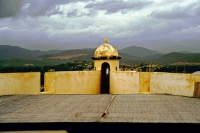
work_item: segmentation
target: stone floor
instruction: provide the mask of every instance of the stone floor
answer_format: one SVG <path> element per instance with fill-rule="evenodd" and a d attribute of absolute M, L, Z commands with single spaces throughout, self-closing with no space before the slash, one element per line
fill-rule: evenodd
<path fill-rule="evenodd" d="M 134 123 L 180 123 L 200 124 L 200 99 L 198 98 L 183 97 L 179 96 L 165 95 L 137 94 L 133 95 L 112 95 L 104 94 L 102 95 L 22 95 L 4 96 L 0 96 L 0 124 L 35 123 L 101 123 L 125 123 L 129 124 Z"/>
<path fill-rule="evenodd" d="M 132 122 L 149 122 L 155 123 L 159 122 L 178 123 L 200 123 L 200 98 L 193 98 L 176 96 L 166 95 L 147 95 L 143 94 L 131 95 L 103 95 L 25 95 L 3 96 L 0 97 L 0 123 L 19 122 Z M 106 116 L 102 117 L 103 113 Z"/>

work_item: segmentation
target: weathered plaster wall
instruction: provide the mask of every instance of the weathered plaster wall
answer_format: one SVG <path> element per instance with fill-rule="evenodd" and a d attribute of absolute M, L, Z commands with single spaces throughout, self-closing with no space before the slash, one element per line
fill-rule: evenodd
<path fill-rule="evenodd" d="M 149 92 L 155 94 L 153 93 L 158 93 L 162 94 L 162 93 L 175 95 L 190 96 L 200 97 L 200 74 L 191 74 L 169 73 L 143 72 L 122 71 L 110 71 L 110 94 L 133 94 Z M 49 72 L 45 73 L 45 92 L 43 94 L 49 93 L 54 94 L 100 94 L 101 71 L 67 71 L 65 72 Z M 25 94 L 40 94 L 40 73 L 38 72 L 34 73 L 30 72 L 31 73 L 0 73 L 0 95 Z"/>
<path fill-rule="evenodd" d="M 151 72 L 139 72 L 139 92 L 141 93 L 150 92 L 150 78 Z"/>
<path fill-rule="evenodd" d="M 195 84 L 194 91 L 194 97 L 200 97 L 200 74 L 193 74 Z"/>
<path fill-rule="evenodd" d="M 194 90 L 194 76 L 190 74 L 171 73 L 151 73 L 150 86 L 150 92 L 153 93 L 163 93 L 175 95 L 189 96 L 193 96 Z"/>
<path fill-rule="evenodd" d="M 48 92 L 58 94 L 99 94 L 100 92 L 100 71 L 65 71 L 67 72 L 62 71 L 64 72 L 49 72 L 45 73 L 45 91 Z"/>
<path fill-rule="evenodd" d="M 194 82 L 200 82 L 200 74 L 192 74 L 194 77 Z"/>
<path fill-rule="evenodd" d="M 110 74 L 110 94 L 135 94 L 139 93 L 139 73 L 135 72 L 127 71 L 111 71 Z"/>
<path fill-rule="evenodd" d="M 107 62 L 110 66 L 110 70 L 112 71 L 116 71 L 116 67 L 117 67 L 117 71 L 119 71 L 119 60 L 95 60 L 94 63 L 94 67 L 96 67 L 96 70 L 101 70 L 101 67 L 104 62 Z"/>
<path fill-rule="evenodd" d="M 21 94 L 39 94 L 40 92 L 40 72 L 31 72 L 27 73 L 0 73 L 0 95 L 4 95 Z"/>

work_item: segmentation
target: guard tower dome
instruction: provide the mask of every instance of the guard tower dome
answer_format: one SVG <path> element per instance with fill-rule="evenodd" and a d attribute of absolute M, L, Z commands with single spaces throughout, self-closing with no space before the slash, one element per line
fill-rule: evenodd
<path fill-rule="evenodd" d="M 121 58 L 118 54 L 118 53 L 117 49 L 113 46 L 109 44 L 108 45 L 108 40 L 106 37 L 104 40 L 104 44 L 100 45 L 96 50 L 93 57 L 91 58 L 94 60 L 100 60 L 105 59 L 103 60 L 108 59 L 121 59 Z"/>
<path fill-rule="evenodd" d="M 104 44 L 101 45 L 95 50 L 94 55 L 92 58 L 94 61 L 94 70 L 102 70 L 105 65 L 107 69 L 108 67 L 110 72 L 110 70 L 113 71 L 118 71 L 119 69 L 119 61 L 121 58 L 118 53 L 117 49 L 113 46 L 109 44 L 108 45 L 108 40 L 106 37 L 104 40 Z"/>

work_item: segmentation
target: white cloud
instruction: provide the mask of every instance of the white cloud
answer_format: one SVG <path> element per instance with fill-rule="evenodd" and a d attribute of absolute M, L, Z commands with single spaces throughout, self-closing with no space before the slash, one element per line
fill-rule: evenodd
<path fill-rule="evenodd" d="M 44 1 L 39 0 L 33 1 L 29 0 L 25 0 L 25 2 L 22 6 L 21 13 L 18 18 L 8 18 L 0 19 L 0 35 L 0 39 L 12 39 L 10 38 L 18 39 L 41 40 L 65 41 L 70 40 L 76 40 L 80 37 L 82 41 L 86 41 L 101 37 L 102 38 L 107 37 L 115 39 L 119 39 L 127 38 L 124 40 L 152 39 L 173 38 L 175 37 L 184 39 L 188 37 L 182 34 L 190 34 L 190 37 L 198 33 L 200 20 L 200 3 L 194 0 L 193 1 L 183 0 L 165 0 L 167 1 L 159 0 L 143 0 L 139 1 L 125 0 L 110 1 L 100 0 L 89 0 L 83 1 L 77 0 L 73 1 L 67 0 L 42 0 Z"/>
<path fill-rule="evenodd" d="M 193 2 L 195 3 L 191 3 L 187 5 L 182 6 L 178 5 L 174 6 L 169 9 L 156 10 L 152 11 L 152 13 L 150 15 L 151 17 L 163 19 L 183 19 L 188 18 L 195 17 L 199 14 L 198 13 L 196 13 L 200 11 L 200 2 Z"/>
<path fill-rule="evenodd" d="M 179 31 L 175 31 L 172 33 L 177 34 L 186 34 L 184 35 L 188 34 L 192 34 L 190 33 L 199 35 L 200 31 L 200 25 L 198 25 L 198 26 L 186 28 Z"/>
<path fill-rule="evenodd" d="M 0 32 L 12 31 L 12 29 L 6 26 L 5 27 L 1 27 L 0 30 Z"/>

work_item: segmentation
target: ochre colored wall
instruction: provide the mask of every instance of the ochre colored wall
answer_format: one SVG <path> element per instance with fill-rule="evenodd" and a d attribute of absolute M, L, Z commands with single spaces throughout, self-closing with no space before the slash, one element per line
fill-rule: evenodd
<path fill-rule="evenodd" d="M 62 72 L 46 72 L 45 75 L 45 85 L 44 87 L 46 92 L 52 92 L 56 94 L 99 94 L 100 92 L 100 71 L 64 71 Z"/>
<path fill-rule="evenodd" d="M 110 70 L 112 71 L 116 71 L 116 67 L 117 67 L 117 71 L 119 71 L 119 60 L 95 60 L 94 63 L 94 69 L 96 66 L 96 70 L 101 70 L 101 67 L 104 62 L 107 62 L 110 66 Z"/>
<path fill-rule="evenodd" d="M 194 77 L 194 82 L 200 82 L 200 74 L 192 74 Z"/>
<path fill-rule="evenodd" d="M 195 86 L 194 93 L 194 97 L 200 97 L 200 74 L 193 74 Z"/>
<path fill-rule="evenodd" d="M 192 97 L 194 92 L 194 76 L 190 74 L 171 73 L 151 73 L 150 86 L 150 92 L 153 93 L 162 93 L 175 95 L 190 96 Z"/>
<path fill-rule="evenodd" d="M 127 71 L 111 71 L 110 74 L 110 94 L 135 94 L 139 93 L 139 73 L 135 72 Z"/>
<path fill-rule="evenodd" d="M 146 92 L 150 92 L 150 78 L 151 72 L 139 72 L 139 92 L 141 93 Z"/>
<path fill-rule="evenodd" d="M 4 95 L 21 94 L 39 94 L 40 92 L 40 72 L 30 72 L 26 73 L 0 73 L 0 95 Z"/>
<path fill-rule="evenodd" d="M 174 95 L 191 96 L 189 97 L 195 96 L 200 96 L 200 92 L 199 87 L 195 92 L 195 84 L 200 84 L 200 74 L 191 74 L 169 73 L 144 72 L 122 71 L 110 71 L 110 94 L 136 94 L 138 93 L 149 92 L 154 94 L 157 93 L 163 94 L 162 93 Z M 100 89 L 101 71 L 67 71 L 65 72 L 49 72 L 45 73 L 45 92 L 41 94 L 49 93 L 54 94 L 100 94 Z M 40 94 L 40 72 L 31 72 L 29 73 L 0 73 L 0 95 L 25 94 Z"/>

